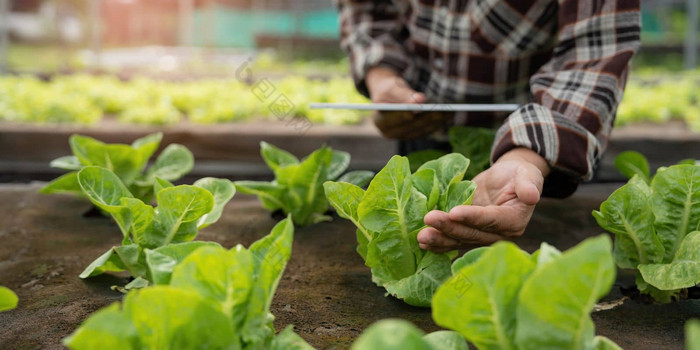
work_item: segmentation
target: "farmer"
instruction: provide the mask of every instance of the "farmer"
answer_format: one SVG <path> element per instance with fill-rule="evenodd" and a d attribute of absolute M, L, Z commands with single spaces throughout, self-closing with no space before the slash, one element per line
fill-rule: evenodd
<path fill-rule="evenodd" d="M 428 226 L 417 235 L 421 248 L 442 252 L 471 245 L 486 245 L 505 238 L 522 235 L 540 198 L 546 196 L 562 198 L 571 195 L 581 181 L 590 180 L 607 143 L 617 106 L 622 97 L 630 60 L 639 46 L 641 25 L 639 0 L 513 0 L 389 1 L 339 0 L 341 19 L 341 46 L 349 54 L 352 74 L 357 89 L 376 103 L 518 103 L 522 107 L 509 115 L 492 114 L 384 112 L 374 115 L 375 124 L 385 136 L 401 140 L 401 153 L 439 146 L 448 127 L 454 125 L 490 125 L 498 128 L 491 152 L 491 167 L 474 178 L 477 186 L 472 206 L 459 206 L 448 212 L 432 211 L 423 218 Z"/>

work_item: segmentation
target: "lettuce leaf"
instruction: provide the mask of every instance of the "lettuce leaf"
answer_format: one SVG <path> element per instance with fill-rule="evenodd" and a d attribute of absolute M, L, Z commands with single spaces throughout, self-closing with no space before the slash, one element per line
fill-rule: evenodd
<path fill-rule="evenodd" d="M 177 263 L 167 283 L 129 292 L 122 305 L 115 303 L 94 313 L 71 335 L 64 340 L 64 344 L 72 349 L 90 349 L 98 346 L 105 349 L 187 349 L 196 348 L 219 349 L 313 349 L 289 327 L 275 337 L 270 310 L 271 300 L 291 253 L 294 229 L 291 219 L 287 218 L 275 226 L 269 235 L 256 242 L 248 250 L 240 245 L 228 250 L 212 243 L 204 243 Z M 160 253 L 178 260 L 184 253 L 171 245 L 169 253 L 161 249 Z"/>
<path fill-rule="evenodd" d="M 462 180 L 470 161 L 459 154 L 449 154 L 437 159 L 426 162 L 415 173 L 411 173 L 408 158 L 395 155 L 370 183 L 366 191 L 351 184 L 340 182 L 325 182 L 324 187 L 327 199 L 341 217 L 348 219 L 357 227 L 358 251 L 372 271 L 372 279 L 377 285 L 385 287 L 388 293 L 411 305 L 428 307 L 435 289 L 451 275 L 450 267 L 453 254 L 436 254 L 420 249 L 416 237 L 419 231 L 425 227 L 423 218 L 428 211 L 435 209 L 447 211 L 454 206 L 471 203 L 475 186 L 474 182 Z"/>
<path fill-rule="evenodd" d="M 466 178 L 471 179 L 480 173 L 489 168 L 491 151 L 495 137 L 495 129 L 489 128 L 455 126 L 448 131 L 448 136 L 453 152 L 461 154 L 471 160 L 471 164 L 465 176 Z"/>
<path fill-rule="evenodd" d="M 278 148 L 265 142 L 261 142 L 261 154 L 266 163 L 275 175 L 275 180 L 271 182 L 255 181 L 238 181 L 234 184 L 240 192 L 257 196 L 265 208 L 271 211 L 281 210 L 286 214 L 291 214 L 295 224 L 303 226 L 330 220 L 329 216 L 324 215 L 328 209 L 328 202 L 324 194 L 323 183 L 329 180 L 337 179 L 360 186 L 364 186 L 374 174 L 368 171 L 360 171 L 350 172 L 340 177 L 345 171 L 350 163 L 350 155 L 345 152 L 334 150 L 325 146 L 313 152 L 301 161 L 288 152 Z"/>
<path fill-rule="evenodd" d="M 480 349 L 513 349 L 516 326 L 516 313 L 519 291 L 536 266 L 527 254 L 512 243 L 497 243 L 485 251 L 475 262 L 457 271 L 435 294 L 433 301 L 433 318 L 438 325 L 457 331 Z"/>
<path fill-rule="evenodd" d="M 155 208 L 135 198 L 121 181 L 117 175 L 105 168 L 94 166 L 88 166 L 79 171 L 77 177 L 84 194 L 93 204 L 112 216 L 117 223 L 123 235 L 122 245 L 112 248 L 94 261 L 81 273 L 80 278 L 87 278 L 107 272 L 128 270 L 133 277 L 140 278 L 152 283 L 161 284 L 167 283 L 173 267 L 190 253 L 203 244 L 199 242 L 190 242 L 196 237 L 198 230 L 217 221 L 221 215 L 223 208 L 236 192 L 230 180 L 207 178 L 199 180 L 193 185 L 172 186 L 168 181 L 157 178 L 156 197 L 159 205 Z"/>
<path fill-rule="evenodd" d="M 192 153 L 184 146 L 177 144 L 170 144 L 159 155 L 152 166 L 145 171 L 148 162 L 158 148 L 162 139 L 162 133 L 154 133 L 136 140 L 131 145 L 121 144 L 107 144 L 90 137 L 79 135 L 71 135 L 69 142 L 73 155 L 58 158 L 50 162 L 50 166 L 71 171 L 52 181 L 39 191 L 44 194 L 59 193 L 70 193 L 81 196 L 81 189 L 78 183 L 77 175 L 80 170 L 89 166 L 98 166 L 112 171 L 125 187 L 137 198 L 145 202 L 150 202 L 154 193 L 152 189 L 157 178 L 169 181 L 176 181 L 193 169 L 194 161 Z"/>
<path fill-rule="evenodd" d="M 600 226 L 615 235 L 615 261 L 620 268 L 638 269 L 637 288 L 644 294 L 650 295 L 658 302 L 669 302 L 679 294 L 681 289 L 690 287 L 700 282 L 699 258 L 694 252 L 699 250 L 700 241 L 693 233 L 700 228 L 700 176 L 700 165 L 686 163 L 658 169 L 654 177 L 645 181 L 644 176 L 648 176 L 648 171 L 644 169 L 645 158 L 639 154 L 629 155 L 625 167 L 643 170 L 629 171 L 635 173 L 628 183 L 617 190 L 602 204 L 599 211 L 594 211 L 593 215 Z"/>
<path fill-rule="evenodd" d="M 433 318 L 438 325 L 457 331 L 479 349 L 615 349 L 620 348 L 606 338 L 595 337 L 593 323 L 589 315 L 598 299 L 608 293 L 614 281 L 616 270 L 610 251 L 611 241 L 606 235 L 587 240 L 562 254 L 544 243 L 540 250 L 531 256 L 510 242 L 500 242 L 469 257 L 447 282 L 438 289 L 433 298 Z"/>
<path fill-rule="evenodd" d="M 694 286 L 700 282 L 700 249 L 700 231 L 694 231 L 685 236 L 678 249 L 675 256 L 671 262 L 667 264 L 640 264 L 638 267 L 642 277 L 648 283 L 661 290 L 670 291 L 677 290 Z"/>
<path fill-rule="evenodd" d="M 460 154 L 470 159 L 471 163 L 464 178 L 471 179 L 488 168 L 490 165 L 490 158 L 491 150 L 495 136 L 495 130 L 487 128 L 459 126 L 455 126 L 450 128 L 448 132 L 449 142 L 452 148 L 452 152 Z M 412 173 L 417 171 L 419 167 L 431 160 L 437 159 L 447 154 L 446 152 L 434 149 L 428 149 L 409 153 L 406 157 L 409 159 Z"/>
<path fill-rule="evenodd" d="M 368 327 L 352 345 L 351 350 L 377 349 L 390 350 L 402 350 L 406 349 L 425 350 L 467 350 L 468 347 L 465 339 L 455 332 L 449 331 L 438 331 L 425 335 L 425 333 L 409 322 L 401 319 L 387 319 L 378 321 Z"/>
<path fill-rule="evenodd" d="M 617 170 L 623 175 L 630 179 L 636 175 L 641 179 L 648 184 L 651 180 L 649 165 L 647 160 L 641 153 L 634 151 L 625 151 L 617 155 L 614 161 L 614 164 Z"/>
<path fill-rule="evenodd" d="M 616 271 L 613 259 L 610 253 L 611 243 L 607 236 L 599 236 L 585 241 L 536 268 L 524 283 L 518 295 L 516 314 L 517 323 L 515 340 L 520 349 L 566 348 L 581 349 L 594 349 L 594 324 L 589 315 L 598 300 L 609 292 L 615 280 Z"/>

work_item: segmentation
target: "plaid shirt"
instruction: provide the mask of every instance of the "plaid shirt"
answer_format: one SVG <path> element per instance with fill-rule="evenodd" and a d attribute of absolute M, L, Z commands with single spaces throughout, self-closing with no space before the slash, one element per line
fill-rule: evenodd
<path fill-rule="evenodd" d="M 622 97 L 629 61 L 639 46 L 641 25 L 639 0 L 427 0 L 391 1 L 339 0 L 341 19 L 341 45 L 350 57 L 352 74 L 359 92 L 368 95 L 364 80 L 367 70 L 376 66 L 385 66 L 397 70 L 414 89 L 425 93 L 429 101 L 441 103 L 519 103 L 523 107 L 508 116 L 489 116 L 500 124 L 492 150 L 492 162 L 511 149 L 522 146 L 532 149 L 546 159 L 557 175 L 551 176 L 573 184 L 573 190 L 579 181 L 592 179 L 593 171 L 605 148 L 612 127 L 617 106 Z M 454 119 L 472 125 L 484 116 L 459 115 Z"/>

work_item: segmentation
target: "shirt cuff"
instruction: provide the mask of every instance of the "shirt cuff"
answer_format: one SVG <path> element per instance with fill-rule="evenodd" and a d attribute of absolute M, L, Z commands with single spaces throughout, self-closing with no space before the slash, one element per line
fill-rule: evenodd
<path fill-rule="evenodd" d="M 532 103 L 523 106 L 509 116 L 497 132 L 491 154 L 491 163 L 495 162 L 501 156 L 512 149 L 519 147 L 529 148 L 537 153 L 547 161 L 553 171 L 545 180 L 543 192 L 543 196 L 562 198 L 572 195 L 580 182 L 590 180 L 593 176 L 594 168 L 602 152 L 600 143 L 596 137 L 581 125 L 541 105 Z"/>

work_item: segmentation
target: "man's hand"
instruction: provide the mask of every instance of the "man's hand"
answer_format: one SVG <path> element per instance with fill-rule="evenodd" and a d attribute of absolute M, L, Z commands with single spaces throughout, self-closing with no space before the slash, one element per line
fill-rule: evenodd
<path fill-rule="evenodd" d="M 440 253 L 456 249 L 479 245 L 487 245 L 499 240 L 522 235 L 540 198 L 544 179 L 550 170 L 546 160 L 533 151 L 525 148 L 516 148 L 501 156 L 492 167 L 473 178 L 477 185 L 472 206 L 463 205 L 454 208 L 448 213 L 434 210 L 425 215 L 424 221 L 428 227 L 420 231 L 417 238 L 421 248 Z"/>
<path fill-rule="evenodd" d="M 446 113 L 432 112 L 424 112 L 420 113 L 397 111 L 376 112 L 373 118 L 376 125 L 385 137 L 397 139 L 412 139 L 426 135 L 443 127 L 445 120 L 449 117 Z M 376 67 L 369 70 L 366 76 L 366 83 L 372 102 L 377 103 L 409 103 L 422 104 L 427 100 L 425 95 L 412 89 L 404 79 L 391 69 L 383 67 Z"/>

